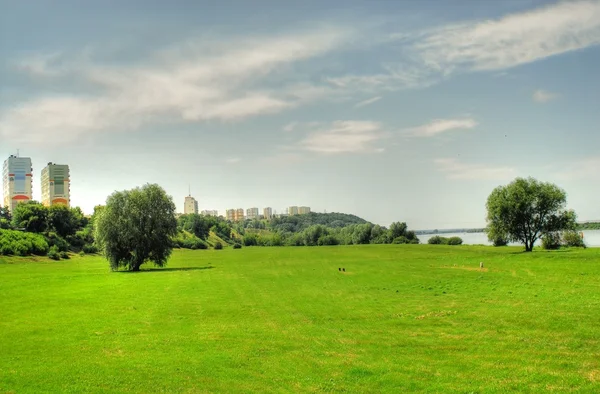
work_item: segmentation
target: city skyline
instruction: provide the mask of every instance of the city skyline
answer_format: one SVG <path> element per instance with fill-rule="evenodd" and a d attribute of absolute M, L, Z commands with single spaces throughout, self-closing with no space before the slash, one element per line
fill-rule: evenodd
<path fill-rule="evenodd" d="M 568 193 L 567 202 L 581 220 L 600 220 L 600 206 L 594 198 L 600 191 L 600 143 L 598 103 L 600 99 L 600 0 L 509 0 L 497 2 L 399 0 L 395 2 L 350 0 L 308 1 L 298 4 L 235 0 L 222 4 L 179 0 L 167 3 L 153 1 L 103 2 L 75 8 L 70 0 L 39 1 L 34 8 L 23 2 L 0 1 L 0 103 L 0 157 L 5 158 L 21 149 L 21 155 L 33 159 L 33 199 L 41 201 L 40 172 L 48 161 L 70 165 L 71 203 L 89 214 L 112 193 L 156 182 L 172 196 L 179 213 L 190 186 L 202 209 L 225 211 L 232 207 L 277 207 L 278 212 L 293 204 L 303 204 L 317 211 L 350 213 L 385 226 L 400 219 L 413 228 L 484 228 L 486 199 L 494 188 L 524 176 L 556 184 Z"/>

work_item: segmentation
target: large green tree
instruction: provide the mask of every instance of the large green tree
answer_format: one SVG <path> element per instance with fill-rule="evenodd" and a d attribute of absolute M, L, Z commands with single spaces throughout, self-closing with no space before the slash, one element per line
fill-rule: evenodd
<path fill-rule="evenodd" d="M 100 249 L 108 259 L 112 270 L 118 270 L 121 266 L 131 271 L 139 271 L 142 264 L 149 261 L 160 267 L 165 266 L 172 251 L 172 238 L 177 232 L 177 221 L 175 217 L 175 206 L 172 200 L 161 187 L 155 184 L 146 184 L 145 186 L 126 191 L 116 192 L 109 196 L 103 209 L 97 211 L 97 215 L 94 219 L 95 237 Z"/>
<path fill-rule="evenodd" d="M 574 228 L 576 217 L 574 212 L 566 210 L 566 192 L 554 184 L 541 182 L 531 178 L 518 178 L 506 186 L 500 186 L 493 190 L 487 201 L 487 231 L 489 240 L 502 239 L 515 242 L 522 242 L 525 246 L 525 250 L 529 252 L 533 250 L 535 242 L 545 234 Z"/>
<path fill-rule="evenodd" d="M 36 201 L 27 201 L 17 205 L 12 213 L 12 224 L 17 229 L 25 229 L 25 231 L 39 233 L 46 231 L 48 224 L 48 208 Z"/>
<path fill-rule="evenodd" d="M 48 208 L 48 225 L 49 229 L 55 232 L 62 237 L 66 237 L 74 234 L 78 230 L 86 226 L 86 221 L 80 208 L 69 208 L 63 205 L 54 205 Z"/>

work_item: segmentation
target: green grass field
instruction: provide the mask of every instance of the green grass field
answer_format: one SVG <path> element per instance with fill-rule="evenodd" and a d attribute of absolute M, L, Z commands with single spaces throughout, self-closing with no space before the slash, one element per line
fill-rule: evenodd
<path fill-rule="evenodd" d="M 416 245 L 369 245 L 360 247 L 256 248 L 198 251 L 175 251 L 167 268 L 134 273 L 109 271 L 107 262 L 99 257 L 79 257 L 57 262 L 44 259 L 0 258 L 0 392 L 230 392 L 442 392 L 600 392 L 600 249 L 521 253 L 519 248 L 459 247 Z"/>

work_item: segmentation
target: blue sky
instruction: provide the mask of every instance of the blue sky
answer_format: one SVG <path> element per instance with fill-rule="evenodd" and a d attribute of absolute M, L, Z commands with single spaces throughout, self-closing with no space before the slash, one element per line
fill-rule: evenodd
<path fill-rule="evenodd" d="M 600 70 L 600 1 L 413 1 L 274 1 L 13 1 L 0 0 L 0 158 L 16 152 L 32 158 L 34 167 L 34 198 L 40 198 L 39 173 L 48 161 L 70 165 L 72 202 L 88 213 L 114 191 L 154 182 L 164 187 L 182 211 L 189 184 L 202 210 L 270 206 L 279 211 L 290 205 L 307 205 L 316 211 L 353 213 L 383 226 L 400 219 L 413 228 L 479 227 L 485 224 L 485 200 L 493 188 L 523 175 L 558 184 L 567 191 L 569 206 L 577 211 L 580 219 L 600 219 Z"/>

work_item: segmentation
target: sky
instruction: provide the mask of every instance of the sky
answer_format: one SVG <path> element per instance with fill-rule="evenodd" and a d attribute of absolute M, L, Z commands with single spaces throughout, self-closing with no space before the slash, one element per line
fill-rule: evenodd
<path fill-rule="evenodd" d="M 179 212 L 190 189 L 201 209 L 272 207 L 279 213 L 292 204 L 310 206 L 313 211 L 353 213 L 381 226 L 403 220 L 413 229 L 484 227 L 486 199 L 494 188 L 525 176 L 557 184 L 568 193 L 568 207 L 576 211 L 580 220 L 600 220 L 600 0 L 576 1 L 511 0 L 497 1 L 443 0 L 343 0 L 284 2 L 278 0 L 194 1 L 144 1 L 0 0 L 0 159 L 15 153 L 32 158 L 34 170 L 34 199 L 40 199 L 40 171 L 49 162 L 71 166 L 71 202 L 89 214 L 113 192 L 157 182 L 172 196 Z"/>

